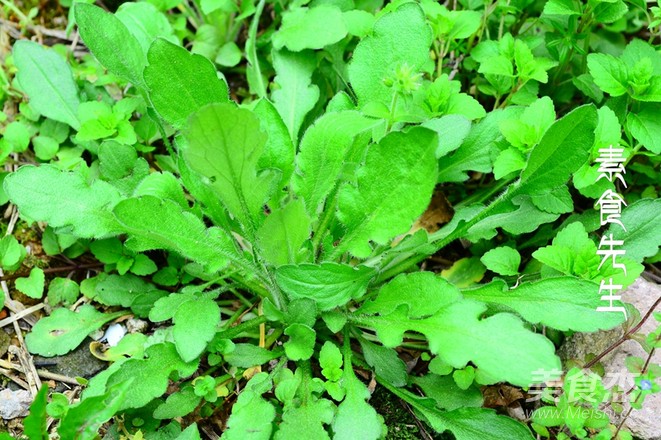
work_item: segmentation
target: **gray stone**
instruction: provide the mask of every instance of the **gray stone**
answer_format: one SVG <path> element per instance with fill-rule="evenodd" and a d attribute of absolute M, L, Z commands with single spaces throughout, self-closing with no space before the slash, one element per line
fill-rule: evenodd
<path fill-rule="evenodd" d="M 32 396 L 28 391 L 22 390 L 13 391 L 9 389 L 3 389 L 0 393 L 0 415 L 3 419 L 8 420 L 20 417 L 25 417 L 28 413 L 29 406 L 32 402 Z"/>
<path fill-rule="evenodd" d="M 637 437 L 643 440 L 661 440 L 661 393 L 646 396 L 642 410 L 633 410 L 627 419 L 624 426 Z M 621 327 L 610 331 L 582 334 L 575 334 L 567 340 L 559 350 L 559 354 L 563 360 L 574 359 L 584 359 L 587 354 L 591 353 L 598 354 L 622 336 L 623 332 Z M 626 367 L 625 361 L 628 356 L 635 356 L 646 359 L 648 355 L 636 341 L 630 340 L 622 344 L 602 360 L 606 374 L 604 382 L 608 387 L 608 382 L 616 382 L 616 378 L 627 378 L 619 384 L 627 390 L 634 384 L 632 378 Z M 635 306 L 642 316 L 646 314 L 661 295 L 661 287 L 640 278 L 622 294 L 622 299 Z M 644 334 L 652 332 L 660 324 L 651 316 L 638 331 Z M 610 411 L 611 419 L 617 426 L 630 406 L 625 402 L 623 414 L 616 414 Z M 652 359 L 653 363 L 661 364 L 661 350 L 657 350 Z M 657 311 L 661 310 L 658 306 Z"/>

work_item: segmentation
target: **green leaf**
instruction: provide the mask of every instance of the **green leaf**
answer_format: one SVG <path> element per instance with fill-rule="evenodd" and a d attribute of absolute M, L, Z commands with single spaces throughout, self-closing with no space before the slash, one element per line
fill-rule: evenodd
<path fill-rule="evenodd" d="M 425 19 L 424 13 L 416 3 L 404 3 L 394 11 L 384 14 L 376 21 L 372 34 L 362 39 L 354 51 L 352 61 L 348 67 L 349 80 L 361 106 L 371 101 L 377 101 L 389 106 L 393 93 L 393 89 L 384 84 L 384 79 L 393 76 L 398 68 L 407 65 L 414 72 L 425 70 L 430 62 L 429 50 L 432 39 L 432 32 Z"/>
<path fill-rule="evenodd" d="M 64 308 L 56 309 L 51 315 L 38 321 L 26 337 L 26 343 L 30 352 L 47 357 L 62 355 L 74 349 L 92 332 L 96 330 L 106 323 L 126 313 L 118 312 L 107 314 L 99 313 L 92 305 L 85 304 L 79 308 L 77 313 Z"/>
<path fill-rule="evenodd" d="M 165 402 L 160 404 L 154 411 L 153 415 L 155 419 L 165 420 L 179 417 L 183 417 L 194 411 L 200 402 L 201 398 L 195 394 L 193 386 L 184 386 L 181 390 L 173 393 L 168 396 Z"/>
<path fill-rule="evenodd" d="M 282 417 L 282 422 L 274 436 L 274 440 L 305 439 L 331 440 L 323 425 L 330 424 L 335 413 L 335 406 L 329 399 L 320 399 L 313 396 L 306 396 L 307 398 L 299 405 L 291 404 L 285 406 Z"/>
<path fill-rule="evenodd" d="M 461 298 L 461 294 L 457 288 L 446 280 L 437 276 L 430 272 L 418 272 L 410 274 L 401 274 L 380 289 L 377 297 L 371 301 L 366 301 L 356 313 L 373 314 L 377 313 L 388 314 L 394 312 L 399 306 L 406 305 L 407 316 L 413 319 L 429 316 L 434 314 L 447 305 Z M 407 292 L 406 296 L 402 296 L 402 292 Z"/>
<path fill-rule="evenodd" d="M 483 440 L 486 432 L 489 434 L 489 440 L 532 440 L 533 438 L 528 428 L 521 423 L 509 417 L 497 415 L 495 411 L 491 409 L 477 408 L 460 408 L 455 410 L 438 414 L 436 419 L 427 418 L 436 431 L 449 430 L 454 434 L 456 440 Z"/>
<path fill-rule="evenodd" d="M 85 399 L 67 411 L 58 428 L 58 432 L 61 438 L 67 438 L 85 440 L 92 440 L 98 437 L 98 432 L 102 425 L 111 419 L 111 418 L 120 408 L 131 388 L 131 382 L 125 382 L 109 388 L 105 394 Z"/>
<path fill-rule="evenodd" d="M 303 204 L 300 200 L 294 200 L 283 207 L 273 211 L 266 219 L 257 232 L 257 242 L 261 250 L 261 254 L 267 262 L 277 267 L 286 264 L 296 264 L 300 259 L 304 242 L 309 240 L 311 231 L 309 218 Z"/>
<path fill-rule="evenodd" d="M 106 388 L 110 389 L 117 384 L 125 383 L 132 379 L 130 390 L 127 398 L 122 401 L 119 409 L 138 408 L 145 406 L 154 399 L 163 395 L 168 388 L 169 378 L 172 373 L 177 372 L 179 378 L 189 377 L 197 370 L 198 361 L 186 363 L 181 360 L 173 344 L 168 341 L 150 346 L 145 351 L 146 359 L 130 359 L 123 363 L 119 369 L 108 378 Z"/>
<path fill-rule="evenodd" d="M 590 73 L 599 88 L 612 96 L 619 96 L 624 95 L 627 91 L 628 70 L 626 65 L 622 60 L 607 54 L 592 53 L 587 56 L 587 62 Z"/>
<path fill-rule="evenodd" d="M 142 75 L 147 59 L 137 40 L 122 21 L 114 15 L 94 5 L 82 3 L 76 3 L 74 10 L 75 17 L 82 40 L 94 55 L 108 70 L 138 87 L 144 87 L 144 81 Z"/>
<path fill-rule="evenodd" d="M 12 151 L 17 152 L 22 152 L 26 150 L 30 143 L 31 134 L 30 131 L 25 123 L 18 121 L 13 121 L 4 128 L 3 138 L 9 145 Z"/>
<path fill-rule="evenodd" d="M 314 58 L 307 53 L 294 53 L 283 49 L 272 53 L 274 70 L 277 72 L 273 82 L 276 88 L 272 91 L 271 98 L 289 131 L 290 137 L 295 145 L 298 140 L 298 134 L 304 119 L 308 112 L 313 109 L 320 95 L 319 88 L 312 83 L 312 75 L 316 67 Z"/>
<path fill-rule="evenodd" d="M 34 151 L 37 158 L 41 160 L 46 161 L 53 159 L 56 155 L 59 150 L 59 143 L 55 139 L 45 136 L 39 136 L 33 137 L 32 142 Z"/>
<path fill-rule="evenodd" d="M 347 35 L 347 29 L 344 22 L 342 12 L 337 6 L 330 4 L 320 4 L 319 6 L 308 8 L 297 8 L 282 13 L 282 24 L 272 38 L 273 46 L 277 49 L 284 47 L 292 51 L 297 52 L 306 49 L 321 49 L 339 41 Z"/>
<path fill-rule="evenodd" d="M 408 375 L 406 365 L 403 360 L 399 357 L 397 352 L 391 348 L 385 347 L 380 345 L 374 344 L 363 338 L 359 338 L 360 345 L 366 362 L 373 368 L 376 374 L 384 379 L 394 386 L 401 387 L 407 384 Z"/>
<path fill-rule="evenodd" d="M 45 279 L 44 271 L 37 267 L 32 268 L 28 277 L 26 278 L 19 278 L 15 280 L 16 289 L 20 291 L 29 297 L 36 299 L 40 299 L 43 295 Z"/>
<path fill-rule="evenodd" d="M 306 130 L 301 142 L 300 151 L 296 158 L 297 171 L 292 180 L 292 186 L 297 195 L 303 199 L 308 213 L 315 216 L 325 200 L 336 185 L 345 166 L 345 159 L 352 156 L 354 139 L 358 134 L 371 128 L 375 125 L 374 121 L 366 118 L 356 111 L 342 111 L 325 114 Z"/>
<path fill-rule="evenodd" d="M 449 411 L 459 408 L 466 407 L 482 407 L 484 401 L 482 394 L 477 386 L 471 386 L 465 390 L 458 387 L 451 375 L 442 376 L 435 374 L 426 374 L 428 375 L 417 377 L 413 377 L 412 382 L 421 388 L 426 396 L 432 398 L 436 403 L 439 408 Z"/>
<path fill-rule="evenodd" d="M 19 268 L 23 260 L 27 254 L 25 247 L 20 244 L 13 235 L 5 235 L 0 241 L 0 267 L 6 271 L 13 271 Z"/>
<path fill-rule="evenodd" d="M 657 199 L 640 199 L 623 210 L 620 220 L 625 226 L 628 231 L 624 231 L 619 225 L 613 224 L 609 227 L 608 234 L 612 233 L 615 240 L 623 240 L 627 257 L 637 262 L 642 262 L 644 258 L 653 256 L 658 253 L 661 242 L 661 228 L 659 228 L 659 214 L 661 211 L 661 200 Z"/>
<path fill-rule="evenodd" d="M 338 196 L 338 217 L 345 228 L 345 234 L 332 254 L 337 255 L 347 251 L 358 257 L 367 257 L 371 252 L 370 241 L 383 245 L 387 243 L 395 236 L 406 232 L 418 216 L 422 214 L 428 205 L 436 181 L 437 169 L 435 161 L 435 153 L 438 141 L 435 133 L 427 129 L 416 127 L 405 133 L 393 132 L 386 136 L 376 145 L 372 145 L 368 151 L 365 161 L 365 166 L 358 173 L 356 184 L 345 183 L 340 189 Z"/>
<path fill-rule="evenodd" d="M 24 434 L 31 440 L 48 440 L 49 438 L 47 426 L 47 418 L 46 407 L 48 399 L 48 385 L 42 385 L 30 407 L 29 415 L 23 420 Z"/>
<path fill-rule="evenodd" d="M 31 106 L 38 112 L 48 118 L 65 123 L 76 129 L 80 128 L 80 122 L 78 118 L 78 107 L 80 103 L 78 95 L 78 89 L 74 81 L 71 69 L 66 61 L 57 53 L 31 41 L 21 40 L 15 43 L 13 51 L 14 62 L 18 70 L 16 75 L 22 89 L 29 97 Z"/>
<path fill-rule="evenodd" d="M 262 128 L 268 135 L 268 139 L 264 147 L 264 151 L 261 156 L 258 165 L 260 169 L 274 168 L 281 171 L 280 183 L 279 188 L 287 186 L 290 178 L 294 169 L 294 165 L 296 149 L 289 134 L 288 129 L 277 110 L 271 102 L 264 98 L 259 100 L 254 109 L 254 113 L 259 117 Z"/>
<path fill-rule="evenodd" d="M 543 13 L 546 15 L 581 15 L 580 3 L 579 4 L 573 0 L 550 0 L 545 3 Z"/>
<path fill-rule="evenodd" d="M 394 347 L 401 344 L 405 331 L 416 331 L 426 336 L 431 352 L 438 355 L 444 362 L 456 368 L 462 368 L 469 362 L 473 362 L 478 368 L 481 383 L 494 383 L 500 381 L 507 381 L 515 385 L 527 386 L 532 383 L 534 371 L 541 369 L 549 370 L 560 367 L 560 359 L 555 355 L 553 344 L 543 336 L 531 332 L 525 328 L 522 321 L 513 315 L 501 313 L 484 319 L 479 319 L 486 310 L 486 305 L 472 300 L 458 300 L 443 307 L 432 316 L 413 320 L 408 316 L 407 309 L 403 304 L 391 313 L 378 316 L 359 316 L 353 318 L 361 324 L 376 329 L 378 336 L 385 346 Z M 402 291 L 402 296 L 407 296 L 407 291 Z M 518 359 L 513 365 L 511 359 Z"/>
<path fill-rule="evenodd" d="M 228 211 L 241 222 L 251 237 L 264 218 L 263 208 L 279 176 L 275 173 L 268 171 L 258 172 L 257 164 L 267 138 L 260 128 L 260 123 L 256 116 L 248 110 L 238 108 L 232 104 L 212 104 L 203 108 L 191 116 L 188 128 L 184 131 L 188 144 L 183 153 L 185 160 L 191 168 L 209 180 L 211 188 L 215 191 Z"/>
<path fill-rule="evenodd" d="M 227 84 L 217 76 L 216 69 L 210 61 L 201 55 L 192 54 L 185 49 L 164 39 L 158 38 L 152 43 L 147 54 L 149 64 L 144 70 L 144 79 L 149 91 L 149 97 L 152 104 L 161 117 L 176 128 L 184 127 L 190 115 L 197 111 L 207 104 L 216 103 L 225 103 L 229 101 Z"/>
<path fill-rule="evenodd" d="M 224 354 L 224 358 L 230 365 L 243 368 L 248 368 L 262 365 L 282 355 L 282 350 L 275 350 L 271 351 L 255 345 L 246 343 L 238 343 L 230 353 Z"/>
<path fill-rule="evenodd" d="M 343 370 L 342 372 L 343 358 L 341 352 L 337 346 L 330 341 L 326 341 L 322 347 L 319 354 L 319 361 L 323 376 L 330 381 L 337 382 L 342 378 Z"/>
<path fill-rule="evenodd" d="M 626 125 L 629 132 L 650 151 L 656 154 L 661 154 L 661 123 L 658 116 L 661 109 L 661 105 L 657 104 L 641 104 L 640 109 L 636 112 L 628 112 Z"/>
<path fill-rule="evenodd" d="M 47 222 L 52 227 L 66 227 L 77 237 L 102 237 L 119 233 L 120 229 L 110 210 L 120 199 L 120 192 L 108 183 L 98 180 L 89 183 L 81 173 L 62 171 L 51 165 L 43 165 L 39 167 L 25 166 L 5 178 L 4 187 L 12 202 L 18 206 L 22 215 L 28 218 Z"/>
<path fill-rule="evenodd" d="M 284 348 L 288 358 L 294 361 L 307 360 L 313 355 L 316 338 L 316 333 L 310 326 L 296 323 L 288 326 L 284 331 L 285 335 L 289 336 L 289 340 L 284 343 Z"/>
<path fill-rule="evenodd" d="M 174 315 L 173 321 L 174 325 L 173 330 L 173 337 L 177 351 L 184 362 L 189 362 L 198 358 L 204 351 L 207 345 L 217 332 L 217 327 L 220 322 L 220 309 L 216 302 L 208 298 L 201 298 L 188 301 L 180 305 Z"/>
<path fill-rule="evenodd" d="M 67 306 L 73 305 L 78 298 L 80 292 L 78 283 L 76 281 L 66 278 L 57 277 L 49 282 L 47 297 L 48 303 L 52 306 L 62 303 Z"/>
<path fill-rule="evenodd" d="M 274 406 L 260 395 L 272 389 L 272 382 L 267 373 L 263 372 L 255 375 L 246 385 L 244 389 L 240 394 L 236 402 L 232 407 L 232 412 L 227 423 L 227 428 L 223 433 L 220 440 L 270 440 L 273 429 L 272 423 L 275 418 L 276 412 Z"/>
<path fill-rule="evenodd" d="M 556 122 L 547 130 L 539 143 L 530 154 L 526 168 L 522 172 L 519 186 L 513 193 L 538 194 L 566 183 L 570 175 L 580 167 L 588 158 L 594 139 L 594 130 L 597 124 L 597 113 L 595 107 L 591 105 L 577 108 Z"/>
<path fill-rule="evenodd" d="M 521 256 L 517 250 L 507 246 L 503 246 L 492 249 L 484 254 L 480 259 L 485 266 L 490 270 L 501 275 L 515 275 L 519 273 L 518 269 L 521 262 Z"/>
<path fill-rule="evenodd" d="M 159 37 L 166 39 L 173 42 L 178 42 L 174 34 L 166 14 L 161 13 L 154 5 L 148 2 L 128 2 L 120 5 L 115 14 L 115 15 L 126 27 L 135 38 L 140 45 L 144 53 L 146 53 L 153 41 Z"/>
<path fill-rule="evenodd" d="M 599 285 L 592 282 L 571 277 L 555 277 L 534 282 L 524 283 L 514 289 L 508 289 L 505 283 L 496 281 L 476 289 L 461 291 L 465 297 L 485 302 L 505 305 L 513 309 L 528 321 L 535 324 L 539 323 L 563 331 L 569 330 L 585 332 L 591 332 L 611 329 L 622 323 L 623 317 L 621 313 L 611 312 L 598 312 L 596 308 L 602 304 L 599 292 Z"/>
<path fill-rule="evenodd" d="M 469 178 L 467 171 L 491 172 L 491 159 L 485 152 L 491 150 L 496 142 L 503 138 L 498 129 L 500 121 L 507 119 L 519 119 L 522 109 L 514 107 L 510 107 L 504 110 L 496 110 L 491 112 L 480 122 L 472 126 L 467 136 L 456 151 L 452 155 L 443 157 L 439 162 L 439 169 L 438 182 L 460 182 Z"/>
<path fill-rule="evenodd" d="M 335 440 L 375 440 L 383 437 L 386 430 L 382 416 L 378 414 L 373 407 L 369 405 L 366 401 L 370 396 L 368 389 L 355 375 L 350 359 L 345 354 L 344 380 L 343 384 L 346 394 L 344 399 L 338 407 L 337 412 L 331 424 L 333 431 Z"/>
<path fill-rule="evenodd" d="M 277 267 L 276 272 L 276 281 L 279 287 L 288 295 L 291 300 L 306 298 L 312 299 L 316 303 L 319 310 L 324 311 L 344 305 L 352 299 L 358 299 L 364 295 L 368 285 L 375 273 L 374 269 L 364 266 L 353 267 L 341 264 L 328 262 L 319 265 L 311 264 L 288 265 Z"/>
<path fill-rule="evenodd" d="M 127 245 L 136 251 L 142 251 L 154 249 L 164 249 L 179 253 L 183 256 L 208 267 L 213 271 L 217 270 L 226 265 L 228 260 L 240 258 L 236 253 L 232 239 L 223 231 L 217 228 L 207 228 L 199 218 L 188 212 L 184 211 L 177 203 L 170 200 L 161 200 L 152 196 L 144 196 L 136 198 L 128 199 L 118 204 L 113 211 L 117 219 L 131 235 Z"/>

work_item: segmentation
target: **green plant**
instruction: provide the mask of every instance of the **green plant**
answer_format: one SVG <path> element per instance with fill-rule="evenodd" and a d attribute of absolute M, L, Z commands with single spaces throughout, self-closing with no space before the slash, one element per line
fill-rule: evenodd
<path fill-rule="evenodd" d="M 450 11 L 434 3 L 394 2 L 377 13 L 331 5 L 270 5 L 284 10 L 269 47 L 256 35 L 264 0 L 243 11 L 200 3 L 203 15 L 216 25 L 214 44 L 201 40 L 204 19 L 193 9 L 184 16 L 196 27 L 192 54 L 178 44 L 177 29 L 147 3 L 126 4 L 115 14 L 78 2 L 73 11 L 84 44 L 108 71 L 119 100 L 100 81 L 80 92 L 81 65 L 75 70 L 53 50 L 25 40 L 14 43 L 16 79 L 37 117 L 5 128 L 6 152 L 21 153 L 32 143 L 36 159 L 54 163 L 22 167 L 4 178 L 4 191 L 26 220 L 48 222 L 44 238 L 53 253 L 90 251 L 104 266 L 103 273 L 74 285 L 61 281 L 49 283 L 48 302 L 73 304 L 81 292 L 88 301 L 75 312 L 62 307 L 37 323 L 26 339 L 30 351 L 45 356 L 61 355 L 77 347 L 87 335 L 120 316 L 131 314 L 161 326 L 151 336 L 126 338 L 105 353 L 114 363 L 90 381 L 79 404 L 51 407 L 62 438 L 94 438 L 102 425 L 113 418 L 112 430 L 130 437 L 158 431 L 167 438 L 200 438 L 194 423 L 186 429 L 159 421 L 195 414 L 194 419 L 209 416 L 236 394 L 222 439 L 310 438 L 379 439 L 386 431 L 382 418 L 369 404 L 369 388 L 360 377 L 371 378 L 404 401 L 437 432 L 450 431 L 458 439 L 532 439 L 527 426 L 483 407 L 478 386 L 503 382 L 526 388 L 534 382 L 533 372 L 560 369 L 553 342 L 541 334 L 541 328 L 589 332 L 621 325 L 622 314 L 598 312 L 600 279 L 619 274 L 601 265 L 591 233 L 599 226 L 589 215 L 575 214 L 574 189 L 590 198 L 603 191 L 603 181 L 595 186 L 593 161 L 600 148 L 621 142 L 621 121 L 625 120 L 630 159 L 657 147 L 644 128 L 655 127 L 647 101 L 656 99 L 658 53 L 642 42 L 631 43 L 624 61 L 596 54 L 585 55 L 592 80 L 604 92 L 627 101 L 618 107 L 581 105 L 556 120 L 555 100 L 537 95 L 554 67 L 557 79 L 572 61 L 572 50 L 559 55 L 532 53 L 536 46 L 503 30 L 508 11 L 499 11 L 499 41 L 481 40 L 496 9 L 488 4 L 482 12 Z M 653 224 L 660 201 L 641 196 L 622 215 L 628 231 L 609 230 L 627 242 L 626 276 L 615 280 L 628 285 L 643 271 L 642 260 L 656 255 L 661 237 Z M 462 186 L 452 221 L 432 233 L 412 226 L 427 208 L 436 185 L 467 182 L 470 173 L 492 173 L 495 179 L 471 192 Z M 230 99 L 228 82 L 213 65 L 236 66 L 235 34 L 252 14 L 245 51 L 248 97 L 239 104 Z M 444 59 L 464 50 L 480 75 L 474 78 L 481 98 L 494 97 L 494 111 L 487 113 L 475 96 L 460 92 L 463 83 L 444 71 Z M 415 266 L 459 239 L 470 240 L 472 256 L 458 261 L 442 276 Z M 37 266 L 15 286 L 34 298 L 44 294 L 44 273 Z M 395 348 L 410 348 L 425 352 L 430 363 L 411 375 Z M 30 435 L 46 437 L 44 392 L 33 407 Z M 5 238 L 3 268 L 16 268 L 24 257 L 14 240 Z M 648 162 L 640 163 L 640 175 L 658 176 L 651 153 Z M 597 17 L 597 9 L 580 11 L 582 31 Z M 548 4 L 543 14 L 575 15 Z M 521 269 L 522 250 L 535 258 Z M 614 68 L 628 73 L 609 82 Z M 319 24 L 329 20 L 328 32 L 318 32 Z M 491 282 L 475 285 L 490 270 Z M 152 19 L 160 26 L 136 26 Z M 88 59 L 89 70 L 102 71 Z"/>

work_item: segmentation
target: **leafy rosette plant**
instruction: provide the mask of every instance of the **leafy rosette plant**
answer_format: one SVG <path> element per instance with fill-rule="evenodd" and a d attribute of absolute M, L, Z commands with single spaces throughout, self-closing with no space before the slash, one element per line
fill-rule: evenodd
<path fill-rule="evenodd" d="M 388 6 L 361 36 L 348 65 L 348 92 L 340 91 L 317 113 L 313 112 L 321 91 L 311 80 L 310 51 L 343 39 L 348 32 L 317 47 L 296 44 L 286 20 L 274 40 L 275 88 L 267 94 L 258 61 L 248 59 L 259 99 L 238 105 L 229 98 L 228 85 L 210 61 L 155 33 L 138 33 L 117 16 L 92 5 L 77 3 L 74 15 L 83 41 L 109 72 L 132 86 L 126 90 L 141 103 L 141 116 L 157 125 L 170 155 L 161 157 L 158 170 L 129 142 L 117 138 L 88 143 L 94 161 L 78 163 L 73 169 L 57 165 L 25 166 L 5 178 L 4 189 L 25 219 L 44 222 L 59 235 L 83 241 L 110 270 L 82 283 L 81 290 L 90 301 L 108 307 L 104 314 L 88 303 L 73 311 L 62 307 L 38 322 L 26 339 L 31 352 L 46 356 L 63 355 L 109 321 L 129 313 L 154 323 L 152 335 L 130 334 L 106 353 L 112 365 L 90 381 L 79 403 L 59 413 L 61 438 L 93 438 L 101 425 L 117 414 L 155 422 L 176 417 L 208 415 L 236 392 L 223 439 L 378 439 L 386 432 L 382 417 L 368 403 L 370 392 L 364 378 L 371 378 L 405 401 L 437 432 L 451 431 L 457 439 L 533 439 L 527 426 L 483 407 L 479 386 L 503 381 L 526 388 L 536 380 L 535 372 L 561 369 L 553 343 L 540 333 L 541 327 L 586 332 L 612 328 L 624 321 L 620 313 L 599 313 L 598 260 L 587 258 L 564 267 L 557 255 L 579 259 L 566 234 L 538 252 L 543 275 L 517 282 L 521 256 L 507 245 L 490 250 L 481 260 L 496 276 L 487 284 L 472 286 L 417 268 L 416 264 L 460 238 L 475 241 L 492 238 L 500 231 L 516 237 L 574 210 L 567 183 L 601 140 L 597 126 L 601 116 L 593 105 L 581 106 L 556 120 L 553 105 L 542 99 L 536 105 L 546 117 L 517 154 L 521 162 L 506 171 L 497 191 L 457 207 L 453 220 L 434 233 L 412 226 L 428 207 L 436 184 L 466 180 L 468 171 L 492 172 L 494 143 L 503 139 L 499 126 L 516 133 L 512 120 L 536 121 L 519 107 L 494 111 L 472 127 L 468 119 L 484 118 L 484 109 L 445 75 L 430 82 L 432 30 L 420 5 L 409 3 Z M 67 62 L 35 43 L 19 41 L 14 48 L 19 82 L 39 112 L 78 131 L 90 126 L 80 115 L 81 98 Z M 429 353 L 430 362 L 412 375 L 396 349 L 411 346 Z M 594 247 L 581 223 L 571 221 L 566 227 Z M 532 77 L 544 80 L 549 65 L 541 63 Z M 647 251 L 627 263 L 634 274 Z M 48 87 L 48 75 L 57 75 L 58 86 Z M 192 424 L 184 438 L 199 436 Z"/>

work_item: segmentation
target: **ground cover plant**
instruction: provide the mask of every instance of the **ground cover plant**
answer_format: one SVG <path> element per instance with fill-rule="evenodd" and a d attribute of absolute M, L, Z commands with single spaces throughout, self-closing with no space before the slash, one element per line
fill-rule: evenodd
<path fill-rule="evenodd" d="M 53 44 L 35 18 L 47 10 L 2 1 L 11 43 L 0 81 L 4 106 L 0 159 L 6 164 L 0 201 L 10 215 L 0 247 L 5 299 L 47 304 L 49 313 L 34 323 L 24 339 L 30 354 L 59 357 L 85 344 L 108 364 L 105 370 L 85 381 L 79 399 L 41 387 L 19 434 L 39 440 L 55 432 L 63 439 L 199 439 L 376 439 L 394 435 L 369 398 L 377 385 L 402 402 L 421 423 L 420 437 L 428 431 L 459 440 L 557 438 L 629 439 L 631 435 L 605 413 L 609 392 L 597 387 L 598 403 L 568 392 L 591 367 L 598 376 L 601 352 L 566 373 L 562 398 L 545 395 L 522 421 L 506 415 L 505 404 L 487 406 L 486 391 L 506 386 L 524 396 L 536 383 L 557 380 L 563 367 L 556 351 L 566 335 L 625 327 L 625 339 L 640 340 L 650 357 L 629 362 L 638 382 L 628 393 L 634 409 L 659 388 L 660 367 L 649 360 L 661 343 L 661 329 L 647 336 L 637 333 L 641 322 L 661 315 L 601 310 L 603 279 L 626 288 L 645 271 L 654 277 L 661 239 L 658 218 L 661 84 L 660 10 L 642 1 L 428 1 L 330 0 L 259 2 L 154 0 L 120 4 L 61 3 L 69 45 Z M 622 180 L 600 178 L 599 151 L 614 146 L 624 150 Z M 606 191 L 626 196 L 620 224 L 602 222 L 596 205 Z M 107 331 L 107 344 L 85 340 L 100 329 L 119 328 L 131 316 L 147 325 L 118 339 Z M 626 242 L 626 255 L 604 265 L 601 237 Z M 39 237 L 31 240 L 13 233 L 18 223 Z M 56 261 L 69 262 L 61 277 Z"/>

